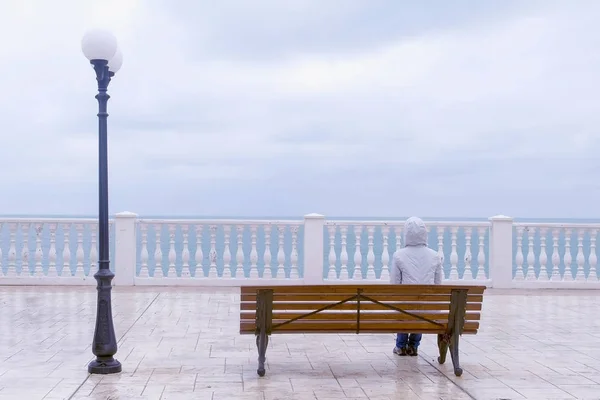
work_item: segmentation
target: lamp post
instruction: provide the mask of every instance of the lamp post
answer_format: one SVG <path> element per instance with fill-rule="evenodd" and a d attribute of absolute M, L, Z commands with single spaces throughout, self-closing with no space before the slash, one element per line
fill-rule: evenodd
<path fill-rule="evenodd" d="M 120 362 L 113 357 L 117 351 L 117 343 L 115 335 L 112 315 L 111 294 L 112 287 L 111 282 L 115 274 L 109 269 L 109 230 L 108 207 L 108 171 L 107 148 L 107 102 L 110 97 L 107 93 L 107 88 L 112 78 L 122 65 L 122 55 L 118 48 L 116 38 L 109 32 L 102 30 L 92 30 L 85 34 L 81 43 L 83 53 L 89 60 L 95 70 L 98 88 L 98 94 L 94 97 L 98 100 L 99 108 L 98 116 L 99 124 L 99 217 L 98 221 L 99 233 L 99 251 L 98 270 L 94 276 L 97 282 L 97 309 L 95 331 L 91 350 L 96 357 L 88 366 L 88 372 L 95 374 L 109 374 L 121 372 L 122 368 Z"/>

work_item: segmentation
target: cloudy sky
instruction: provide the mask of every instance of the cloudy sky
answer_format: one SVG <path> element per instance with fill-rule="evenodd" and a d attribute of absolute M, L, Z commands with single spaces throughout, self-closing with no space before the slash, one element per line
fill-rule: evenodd
<path fill-rule="evenodd" d="M 296 216 L 311 212 L 340 216 L 394 216 L 485 217 L 501 213 L 518 217 L 600 217 L 600 28 L 597 24 L 600 2 L 592 0 L 553 1 L 381 0 L 88 0 L 3 0 L 0 4 L 0 120 L 2 124 L 0 152 L 0 214 L 97 214 L 97 128 L 94 72 L 80 50 L 80 37 L 90 27 L 105 27 L 115 32 L 124 55 L 124 65 L 109 87 L 110 202 L 111 212 L 127 210 L 147 215 Z"/>

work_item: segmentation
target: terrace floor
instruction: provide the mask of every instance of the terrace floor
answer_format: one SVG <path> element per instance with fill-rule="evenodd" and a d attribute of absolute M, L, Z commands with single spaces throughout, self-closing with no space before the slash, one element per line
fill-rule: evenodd
<path fill-rule="evenodd" d="M 239 336 L 239 290 L 226 288 L 115 288 L 113 310 L 119 347 L 117 357 L 123 364 L 122 374 L 102 376 L 87 374 L 87 363 L 93 358 L 90 347 L 94 326 L 96 301 L 94 288 L 52 287 L 0 287 L 0 399 L 212 399 L 287 399 L 366 399 L 377 400 L 400 399 L 600 399 L 600 292 L 541 290 L 503 292 L 488 290 L 485 297 L 480 333 L 475 336 L 463 336 L 461 346 L 462 378 L 454 377 L 449 356 L 446 365 L 437 365 L 435 338 L 424 336 L 420 357 L 399 357 L 392 354 L 394 335 L 273 335 L 267 353 L 267 374 L 263 379 L 256 376 L 257 354 L 253 336 Z"/>

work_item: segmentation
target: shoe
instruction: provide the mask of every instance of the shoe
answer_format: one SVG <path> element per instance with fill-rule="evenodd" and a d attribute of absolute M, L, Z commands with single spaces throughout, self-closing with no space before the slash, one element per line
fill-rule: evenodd
<path fill-rule="evenodd" d="M 393 351 L 394 354 L 401 356 L 405 356 L 409 353 L 407 353 L 407 348 L 405 347 L 400 347 L 402 348 L 396 347 L 395 347 Z"/>
<path fill-rule="evenodd" d="M 412 346 L 409 345 L 406 349 L 405 351 L 407 355 L 412 356 L 416 356 L 418 355 L 418 351 L 416 347 Z"/>

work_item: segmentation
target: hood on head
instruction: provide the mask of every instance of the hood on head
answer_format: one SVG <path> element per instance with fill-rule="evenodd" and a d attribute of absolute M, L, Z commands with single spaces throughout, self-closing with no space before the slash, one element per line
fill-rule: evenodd
<path fill-rule="evenodd" d="M 427 245 L 427 230 L 424 222 L 420 218 L 416 217 L 411 217 L 406 220 L 404 227 L 404 242 L 405 246 L 420 246 Z"/>

